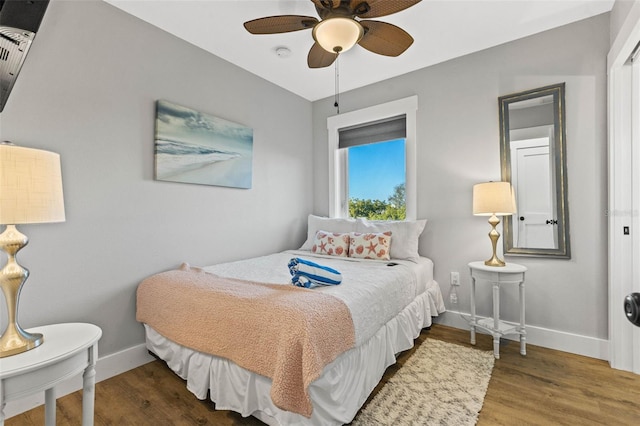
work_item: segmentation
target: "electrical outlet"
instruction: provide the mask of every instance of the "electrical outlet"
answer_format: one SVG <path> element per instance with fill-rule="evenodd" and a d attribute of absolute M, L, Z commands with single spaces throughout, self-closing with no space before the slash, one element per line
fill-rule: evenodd
<path fill-rule="evenodd" d="M 450 296 L 450 300 L 451 304 L 457 304 L 458 300 L 457 295 L 456 293 L 451 293 Z"/>
<path fill-rule="evenodd" d="M 450 284 L 455 286 L 459 286 L 460 284 L 460 277 L 459 272 L 451 272 L 450 275 Z"/>

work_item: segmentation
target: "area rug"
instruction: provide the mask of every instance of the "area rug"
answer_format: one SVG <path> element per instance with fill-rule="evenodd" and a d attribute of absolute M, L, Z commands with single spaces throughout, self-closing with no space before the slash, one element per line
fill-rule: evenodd
<path fill-rule="evenodd" d="M 403 365 L 355 418 L 351 425 L 365 426 L 378 425 L 475 425 L 485 397 L 494 364 L 493 352 L 480 350 L 431 339 L 426 339 Z"/>

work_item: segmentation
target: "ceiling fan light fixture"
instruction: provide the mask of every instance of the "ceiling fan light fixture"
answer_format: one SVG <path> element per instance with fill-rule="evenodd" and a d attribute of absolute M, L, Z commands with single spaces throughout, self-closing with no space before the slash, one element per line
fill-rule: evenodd
<path fill-rule="evenodd" d="M 323 20 L 314 27 L 312 32 L 314 40 L 325 50 L 332 53 L 342 53 L 352 48 L 362 38 L 364 31 L 363 26 L 354 19 L 343 17 L 335 17 Z"/>

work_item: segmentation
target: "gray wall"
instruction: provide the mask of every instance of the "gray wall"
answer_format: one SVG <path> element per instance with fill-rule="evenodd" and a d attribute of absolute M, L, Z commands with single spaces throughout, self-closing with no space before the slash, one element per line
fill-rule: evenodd
<path fill-rule="evenodd" d="M 555 124 L 554 109 L 554 103 L 549 103 L 547 104 L 531 106 L 524 108 L 509 108 L 508 117 L 510 130 L 522 129 L 540 126 L 551 125 Z"/>
<path fill-rule="evenodd" d="M 611 11 L 610 26 L 610 42 L 613 43 L 614 42 L 634 4 L 639 3 L 639 0 L 616 0 Z"/>
<path fill-rule="evenodd" d="M 308 170 L 312 162 L 311 103 L 161 31 L 101 1 L 64 1 L 52 1 L 15 87 L 0 118 L 0 137 L 21 145 L 55 151 L 61 155 L 67 221 L 65 223 L 21 226 L 31 243 L 19 255 L 20 262 L 32 271 L 21 297 L 20 322 L 25 327 L 50 323 L 82 321 L 95 323 L 104 329 L 100 349 L 101 356 L 144 342 L 142 326 L 135 321 L 135 288 L 145 276 L 178 266 L 183 260 L 201 266 L 296 247 L 305 239 L 306 217 L 312 206 L 312 178 Z M 153 181 L 154 129 L 154 101 L 164 99 L 254 128 L 253 189 L 247 190 Z"/>
<path fill-rule="evenodd" d="M 417 136 L 418 192 L 418 217 L 429 220 L 420 242 L 420 253 L 435 260 L 435 277 L 446 295 L 449 291 L 449 271 L 460 271 L 462 280 L 456 309 L 469 312 L 469 292 L 468 261 L 489 259 L 491 248 L 487 234 L 490 229 L 486 217 L 472 216 L 472 185 L 478 182 L 500 179 L 498 111 L 498 96 L 566 81 L 568 191 L 572 252 L 572 260 L 508 257 L 507 261 L 526 264 L 527 325 L 603 339 L 607 339 L 607 313 L 606 154 L 606 57 L 609 47 L 609 14 L 596 17 L 430 67 L 341 95 L 341 113 L 417 94 L 419 100 Z M 335 114 L 331 97 L 313 103 L 314 153 L 316 164 L 314 186 L 314 212 L 326 213 L 328 208 L 326 118 Z M 517 290 L 504 291 L 501 299 L 503 318 L 517 322 Z M 490 291 L 479 291 L 479 315 L 491 315 Z"/>

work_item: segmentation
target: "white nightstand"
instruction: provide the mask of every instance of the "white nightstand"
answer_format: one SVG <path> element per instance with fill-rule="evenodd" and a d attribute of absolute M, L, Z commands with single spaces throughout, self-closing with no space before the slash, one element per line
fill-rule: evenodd
<path fill-rule="evenodd" d="M 527 267 L 510 262 L 503 267 L 486 266 L 482 261 L 468 263 L 471 275 L 471 293 L 470 297 L 471 305 L 471 344 L 475 345 L 476 341 L 475 333 L 477 328 L 484 330 L 493 336 L 495 358 L 499 360 L 499 343 L 502 336 L 510 334 L 520 334 L 520 355 L 526 355 L 525 305 L 524 283 Z M 515 326 L 499 320 L 500 301 L 500 286 L 504 284 L 519 284 L 519 298 L 520 324 Z M 478 321 L 476 317 L 475 294 L 476 280 L 483 280 L 492 283 L 493 289 L 493 318 L 488 318 Z"/>
<path fill-rule="evenodd" d="M 95 391 L 95 365 L 97 358 L 97 343 L 103 332 L 96 325 L 81 323 L 67 323 L 38 327 L 26 330 L 30 332 L 42 333 L 45 341 L 37 348 L 18 354 L 0 359 L 0 426 L 4 424 L 4 407 L 6 402 L 45 390 L 45 425 L 54 426 L 56 421 L 56 400 L 54 386 L 63 381 L 83 372 L 83 391 L 82 426 L 93 426 Z"/>

